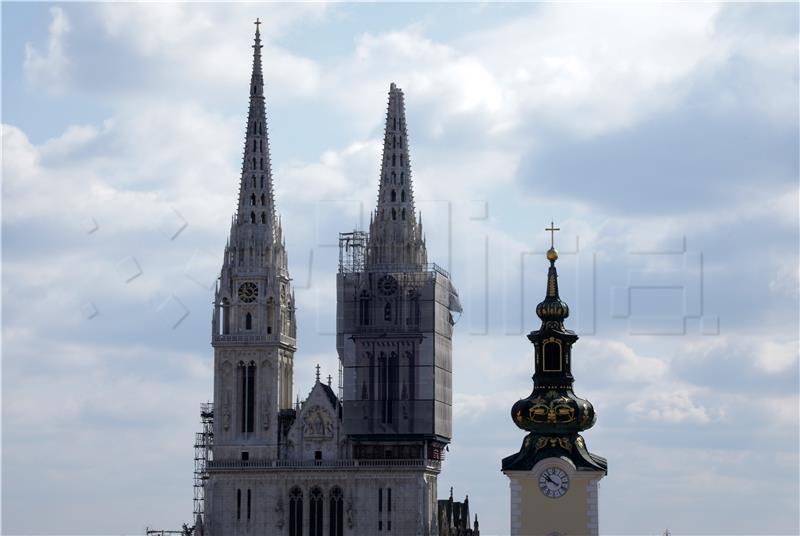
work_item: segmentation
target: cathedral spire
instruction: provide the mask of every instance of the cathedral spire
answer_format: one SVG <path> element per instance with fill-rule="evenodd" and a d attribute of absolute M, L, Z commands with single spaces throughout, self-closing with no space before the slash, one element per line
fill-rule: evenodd
<path fill-rule="evenodd" d="M 253 47 L 253 64 L 249 89 L 249 104 L 238 205 L 236 220 L 237 225 L 255 224 L 262 227 L 270 239 L 274 236 L 275 219 L 274 200 L 264 94 L 261 54 L 260 19 L 255 19 L 256 28 Z"/>
<path fill-rule="evenodd" d="M 377 206 L 370 224 L 370 241 L 368 255 L 368 263 L 373 266 L 378 265 L 404 267 L 417 267 L 427 263 L 427 255 L 415 209 L 408 144 L 403 91 L 393 82 L 390 86 L 384 135 L 384 143 Z"/>

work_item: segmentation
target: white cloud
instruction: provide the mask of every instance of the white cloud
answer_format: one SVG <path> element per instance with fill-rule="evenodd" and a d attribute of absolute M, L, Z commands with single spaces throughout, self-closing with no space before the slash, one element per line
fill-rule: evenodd
<path fill-rule="evenodd" d="M 27 78 L 34 84 L 42 86 L 45 90 L 56 93 L 63 91 L 67 81 L 68 69 L 70 62 L 65 53 L 64 41 L 65 35 L 71 31 L 70 21 L 61 7 L 53 7 L 49 9 L 52 19 L 49 27 L 47 49 L 46 53 L 42 53 L 31 43 L 25 43 L 24 71 Z"/>
<path fill-rule="evenodd" d="M 655 423 L 662 422 L 675 424 L 685 422 L 703 424 L 719 418 L 724 414 L 720 410 L 706 407 L 695 400 L 696 390 L 685 386 L 673 386 L 660 384 L 647 391 L 639 392 L 635 400 L 626 405 L 626 411 L 638 421 L 647 421 Z"/>

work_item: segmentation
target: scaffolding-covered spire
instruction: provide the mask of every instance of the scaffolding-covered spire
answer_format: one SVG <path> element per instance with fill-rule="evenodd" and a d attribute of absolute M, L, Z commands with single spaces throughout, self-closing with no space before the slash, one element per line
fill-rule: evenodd
<path fill-rule="evenodd" d="M 390 86 L 384 137 L 384 143 L 377 206 L 370 224 L 370 240 L 368 258 L 368 265 L 391 265 L 400 268 L 413 268 L 427 263 L 427 256 L 415 210 L 405 113 L 404 96 L 401 89 L 394 82 Z"/>
<path fill-rule="evenodd" d="M 256 232 L 260 234 L 260 228 L 270 239 L 274 236 L 275 215 L 268 133 L 265 105 L 261 56 L 260 19 L 255 20 L 256 29 L 253 47 L 253 65 L 249 89 L 249 106 L 246 130 L 236 223 L 240 225 L 256 224 Z"/>

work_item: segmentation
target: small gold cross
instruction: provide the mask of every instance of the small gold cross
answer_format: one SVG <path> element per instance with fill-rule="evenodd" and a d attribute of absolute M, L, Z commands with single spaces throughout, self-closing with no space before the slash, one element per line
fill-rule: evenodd
<path fill-rule="evenodd" d="M 551 248 L 554 248 L 554 232 L 556 231 L 560 231 L 560 228 L 555 228 L 554 225 L 553 221 L 551 219 L 551 223 L 550 227 L 545 229 L 545 231 L 547 231 L 551 233 Z"/>

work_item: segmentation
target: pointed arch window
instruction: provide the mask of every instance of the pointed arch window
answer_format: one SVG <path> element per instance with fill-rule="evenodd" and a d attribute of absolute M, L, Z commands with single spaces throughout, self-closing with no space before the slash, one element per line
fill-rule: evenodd
<path fill-rule="evenodd" d="M 245 329 L 248 330 L 252 330 L 252 317 L 251 313 L 247 313 L 245 319 Z"/>
<path fill-rule="evenodd" d="M 402 190 L 401 193 L 401 202 L 405 202 L 406 198 L 405 190 Z"/>
<path fill-rule="evenodd" d="M 252 223 L 256 223 L 256 216 L 254 212 L 251 212 L 250 217 L 251 224 Z"/>
<path fill-rule="evenodd" d="M 260 180 L 260 187 L 264 189 L 265 181 L 264 175 L 261 175 Z"/>
<path fill-rule="evenodd" d="M 323 496 L 322 491 L 317 486 L 311 489 L 309 497 L 309 536 L 323 536 Z"/>
<path fill-rule="evenodd" d="M 399 145 L 402 149 L 403 143 L 403 138 L 401 135 L 399 138 Z"/>
<path fill-rule="evenodd" d="M 230 334 L 230 304 L 228 298 L 222 298 L 222 334 Z"/>
<path fill-rule="evenodd" d="M 263 153 L 263 140 L 259 140 L 259 152 Z"/>
<path fill-rule="evenodd" d="M 255 194 L 251 194 L 250 200 L 251 204 L 251 206 L 255 206 L 256 204 L 256 198 Z"/>
<path fill-rule="evenodd" d="M 401 213 L 401 219 L 404 220 L 406 219 L 406 209 L 404 208 L 402 208 Z"/>
<path fill-rule="evenodd" d="M 403 154 L 400 154 L 400 165 L 402 168 L 404 164 L 403 161 Z"/>
<path fill-rule="evenodd" d="M 404 184 L 404 172 L 401 172 L 400 175 L 400 183 L 401 185 Z"/>
<path fill-rule="evenodd" d="M 391 303 L 386 302 L 384 309 L 384 320 L 387 321 L 391 321 L 392 319 L 392 308 Z"/>
<path fill-rule="evenodd" d="M 392 143 L 392 147 L 395 148 L 396 148 L 397 144 L 397 141 L 396 136 L 393 135 Z"/>
<path fill-rule="evenodd" d="M 329 504 L 329 536 L 343 536 L 343 494 L 341 488 L 337 487 L 333 487 L 330 493 Z"/>
<path fill-rule="evenodd" d="M 392 166 L 395 166 L 396 164 L 396 155 L 394 154 L 392 154 Z"/>
<path fill-rule="evenodd" d="M 263 211 L 261 214 L 261 222 L 262 224 L 266 224 L 267 223 L 266 219 L 266 215 Z"/>
<path fill-rule="evenodd" d="M 256 157 L 252 158 L 252 169 L 255 170 L 256 168 Z"/>
<path fill-rule="evenodd" d="M 256 176 L 254 175 L 252 175 L 251 179 L 252 187 L 255 188 L 256 186 Z"/>
<path fill-rule="evenodd" d="M 239 362 L 240 390 L 240 430 L 244 433 L 252 433 L 254 429 L 255 389 L 256 364 L 252 360 L 248 365 L 243 362 Z"/>
<path fill-rule="evenodd" d="M 396 180 L 396 174 L 393 170 L 391 173 L 391 175 L 392 183 L 394 184 Z"/>
<path fill-rule="evenodd" d="M 253 139 L 253 149 L 252 149 L 254 153 L 256 150 L 257 144 L 257 140 Z"/>
<path fill-rule="evenodd" d="M 274 309 L 275 308 L 274 304 L 274 300 L 270 297 L 267 302 L 267 334 L 271 334 L 273 332 L 274 320 L 275 316 Z"/>
<path fill-rule="evenodd" d="M 260 170 L 263 170 L 264 168 L 264 163 L 263 158 L 264 157 L 260 158 Z"/>
<path fill-rule="evenodd" d="M 266 199 L 265 194 L 262 193 L 262 194 L 260 199 L 262 207 L 263 205 L 264 207 L 266 203 Z"/>
<path fill-rule="evenodd" d="M 289 497 L 289 536 L 303 536 L 303 492 L 298 488 L 296 487 L 291 490 Z"/>
<path fill-rule="evenodd" d="M 397 191 L 393 190 L 391 192 L 391 201 L 394 202 L 396 201 L 396 192 Z"/>
<path fill-rule="evenodd" d="M 370 304 L 369 299 L 369 295 L 366 290 L 361 292 L 359 299 L 359 318 L 360 324 L 365 326 L 369 324 L 369 310 Z"/>
<path fill-rule="evenodd" d="M 396 220 L 397 215 L 396 210 L 395 208 L 392 208 L 392 220 Z"/>

